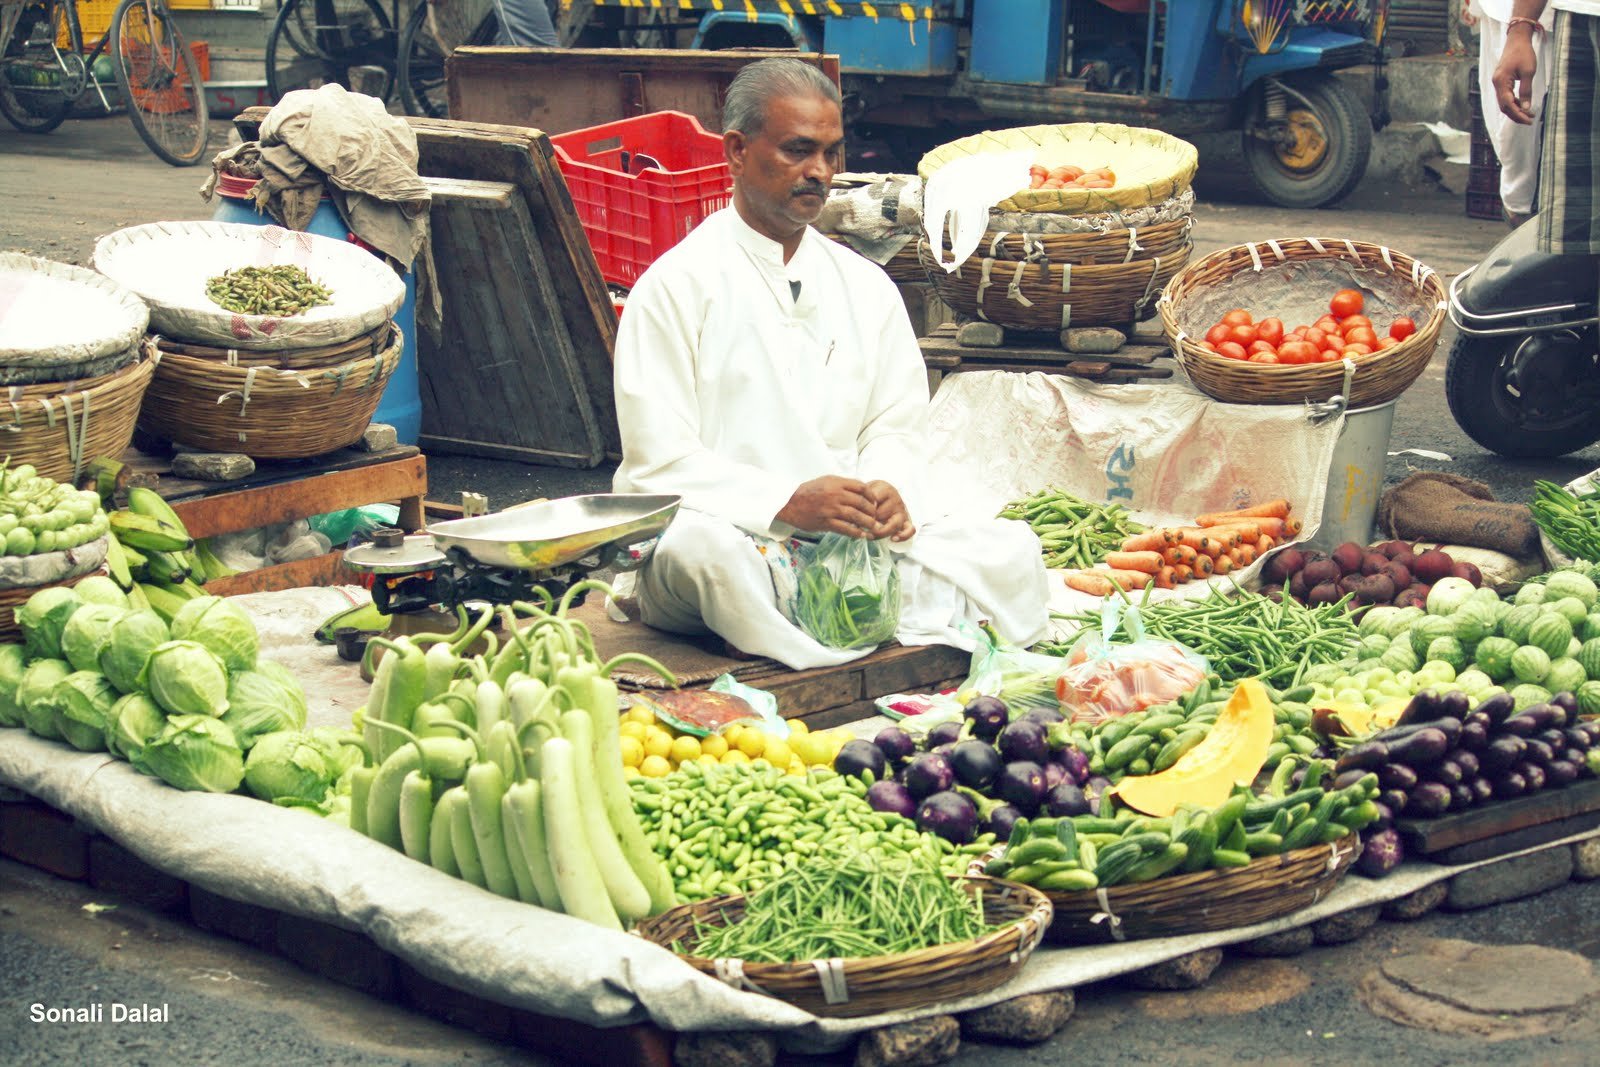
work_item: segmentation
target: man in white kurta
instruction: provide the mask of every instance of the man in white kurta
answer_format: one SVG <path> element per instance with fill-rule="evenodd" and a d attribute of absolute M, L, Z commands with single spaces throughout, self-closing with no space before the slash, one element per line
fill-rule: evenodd
<path fill-rule="evenodd" d="M 887 537 L 898 553 L 903 601 L 898 640 L 974 647 L 979 620 L 988 620 L 1006 640 L 1026 645 L 1042 637 L 1047 621 L 1047 584 L 1038 539 L 1024 523 L 962 513 L 962 501 L 945 499 L 925 478 L 927 383 L 919 348 L 896 288 L 880 268 L 804 225 L 818 214 L 840 150 L 830 129 L 839 129 L 837 100 L 795 99 L 819 93 L 791 68 L 765 80 L 752 77 L 766 120 L 748 118 L 749 93 L 730 86 L 729 111 L 746 104 L 742 132 L 724 122 L 735 184 L 734 205 L 711 216 L 648 269 L 631 292 L 620 324 L 615 355 L 615 392 L 624 456 L 613 483 L 617 491 L 680 494 L 684 504 L 638 578 L 636 593 L 644 622 L 680 634 L 715 633 L 744 653 L 769 657 L 798 669 L 848 662 L 869 651 L 826 648 L 790 622 L 779 609 L 769 568 L 749 535 L 782 539 L 799 531 Z"/>

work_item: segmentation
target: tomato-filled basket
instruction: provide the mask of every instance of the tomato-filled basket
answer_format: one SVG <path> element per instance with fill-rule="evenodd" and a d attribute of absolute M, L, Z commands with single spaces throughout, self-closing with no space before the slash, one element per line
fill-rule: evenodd
<path fill-rule="evenodd" d="M 1156 306 L 1175 357 L 1197 389 L 1220 401 L 1247 404 L 1293 404 L 1325 401 L 1342 394 L 1351 408 L 1380 405 L 1396 398 L 1418 378 L 1433 355 L 1446 314 L 1446 292 L 1440 276 L 1425 264 L 1386 246 L 1337 238 L 1292 238 L 1239 245 L 1214 252 L 1188 265 L 1168 283 Z M 1312 323 L 1328 312 L 1330 295 L 1352 288 L 1364 296 L 1364 309 L 1375 327 L 1407 318 L 1416 330 L 1386 349 L 1346 356 L 1337 353 L 1315 362 L 1289 363 L 1252 362 L 1219 354 L 1205 345 L 1207 332 L 1234 308 L 1290 322 Z"/>

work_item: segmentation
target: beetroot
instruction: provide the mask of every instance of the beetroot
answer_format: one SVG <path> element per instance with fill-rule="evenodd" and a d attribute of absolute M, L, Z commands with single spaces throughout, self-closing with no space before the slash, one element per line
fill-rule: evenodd
<path fill-rule="evenodd" d="M 1281 602 L 1285 595 L 1285 590 L 1283 586 L 1279 585 L 1264 585 L 1258 591 L 1259 595 L 1268 599 L 1274 602 Z"/>
<path fill-rule="evenodd" d="M 1416 557 L 1415 562 L 1411 568 L 1418 582 L 1431 584 L 1451 575 L 1455 563 L 1449 555 L 1438 549 L 1429 549 Z"/>
<path fill-rule="evenodd" d="M 1426 595 L 1416 591 L 1416 586 L 1402 591 L 1397 595 L 1393 602 L 1394 606 L 1402 608 L 1413 607 L 1425 610 L 1426 606 Z"/>
<path fill-rule="evenodd" d="M 1411 547 L 1407 542 L 1398 540 L 1391 540 L 1376 546 L 1376 550 L 1380 552 L 1391 560 L 1401 553 L 1412 555 Z"/>
<path fill-rule="evenodd" d="M 1404 848 L 1399 834 L 1394 829 L 1386 829 L 1372 833 L 1366 837 L 1362 852 L 1355 865 L 1357 870 L 1368 877 L 1377 878 L 1385 876 L 1401 864 L 1404 858 Z"/>
<path fill-rule="evenodd" d="M 1304 575 L 1308 588 L 1313 588 L 1324 583 L 1337 582 L 1341 575 L 1338 564 L 1331 559 L 1324 557 L 1307 563 L 1300 573 Z"/>
<path fill-rule="evenodd" d="M 1409 573 L 1414 565 L 1416 556 L 1408 551 L 1398 553 L 1391 558 L 1391 563 L 1406 567 Z"/>
<path fill-rule="evenodd" d="M 1482 575 L 1480 569 L 1472 563 L 1463 561 L 1456 561 L 1452 568 L 1452 576 L 1468 580 L 1475 588 L 1482 586 Z"/>
<path fill-rule="evenodd" d="M 1363 557 L 1360 569 L 1361 575 L 1368 576 L 1379 573 L 1390 563 L 1389 558 L 1377 552 L 1369 552 Z"/>
<path fill-rule="evenodd" d="M 1308 603 L 1313 606 L 1318 606 L 1337 602 L 1342 596 L 1337 584 L 1333 582 L 1326 582 L 1313 587 L 1310 591 L 1308 597 Z"/>
<path fill-rule="evenodd" d="M 1347 542 L 1338 546 L 1332 553 L 1332 559 L 1337 565 L 1342 575 L 1359 572 L 1366 553 L 1361 546 L 1352 542 Z"/>
<path fill-rule="evenodd" d="M 1352 572 L 1343 576 L 1338 582 L 1338 586 L 1341 596 L 1355 593 L 1357 589 L 1365 579 L 1359 572 Z"/>
<path fill-rule="evenodd" d="M 1386 575 L 1379 573 L 1362 579 L 1358 582 L 1354 591 L 1358 600 L 1364 604 L 1390 604 L 1396 595 L 1395 583 Z"/>
<path fill-rule="evenodd" d="M 1274 584 L 1284 584 L 1305 566 L 1305 558 L 1299 550 L 1292 548 L 1287 548 L 1272 555 L 1265 564 L 1262 571 L 1263 581 Z"/>
<path fill-rule="evenodd" d="M 1404 590 L 1413 584 L 1413 577 L 1408 567 L 1404 565 L 1391 560 L 1380 573 L 1390 578 L 1397 590 Z"/>
<path fill-rule="evenodd" d="M 1310 587 L 1306 579 L 1304 569 L 1294 574 L 1290 579 L 1287 587 L 1290 595 L 1298 601 L 1305 601 L 1309 595 Z"/>

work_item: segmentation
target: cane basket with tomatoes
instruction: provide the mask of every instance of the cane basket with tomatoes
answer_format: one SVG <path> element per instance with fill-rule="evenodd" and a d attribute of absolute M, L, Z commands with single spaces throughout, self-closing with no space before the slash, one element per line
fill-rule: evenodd
<path fill-rule="evenodd" d="M 1167 338 L 1192 384 L 1211 397 L 1229 403 L 1282 404 L 1324 401 L 1341 394 L 1352 408 L 1392 401 L 1417 379 L 1433 354 L 1445 316 L 1445 289 L 1435 271 L 1402 253 L 1379 245 L 1340 239 L 1295 238 L 1236 246 L 1209 254 L 1177 273 L 1157 303 Z"/>

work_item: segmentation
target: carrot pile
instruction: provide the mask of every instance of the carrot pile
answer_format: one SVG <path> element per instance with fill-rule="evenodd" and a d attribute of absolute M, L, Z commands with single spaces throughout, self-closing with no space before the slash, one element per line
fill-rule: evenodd
<path fill-rule="evenodd" d="M 1279 499 L 1248 507 L 1199 515 L 1191 526 L 1153 528 L 1122 540 L 1119 551 L 1106 553 L 1103 563 L 1092 568 L 1068 572 L 1064 578 L 1069 588 L 1095 596 L 1107 596 L 1118 590 L 1140 589 L 1151 584 L 1164 589 L 1247 567 L 1268 550 L 1293 540 L 1303 527 L 1301 521 L 1290 516 L 1291 506 L 1287 500 Z"/>
<path fill-rule="evenodd" d="M 1115 173 L 1109 168 L 1104 167 L 1088 170 L 1071 164 L 1048 167 L 1035 163 L 1030 169 L 1030 189 L 1038 190 L 1077 189 L 1111 189 L 1116 183 Z"/>

